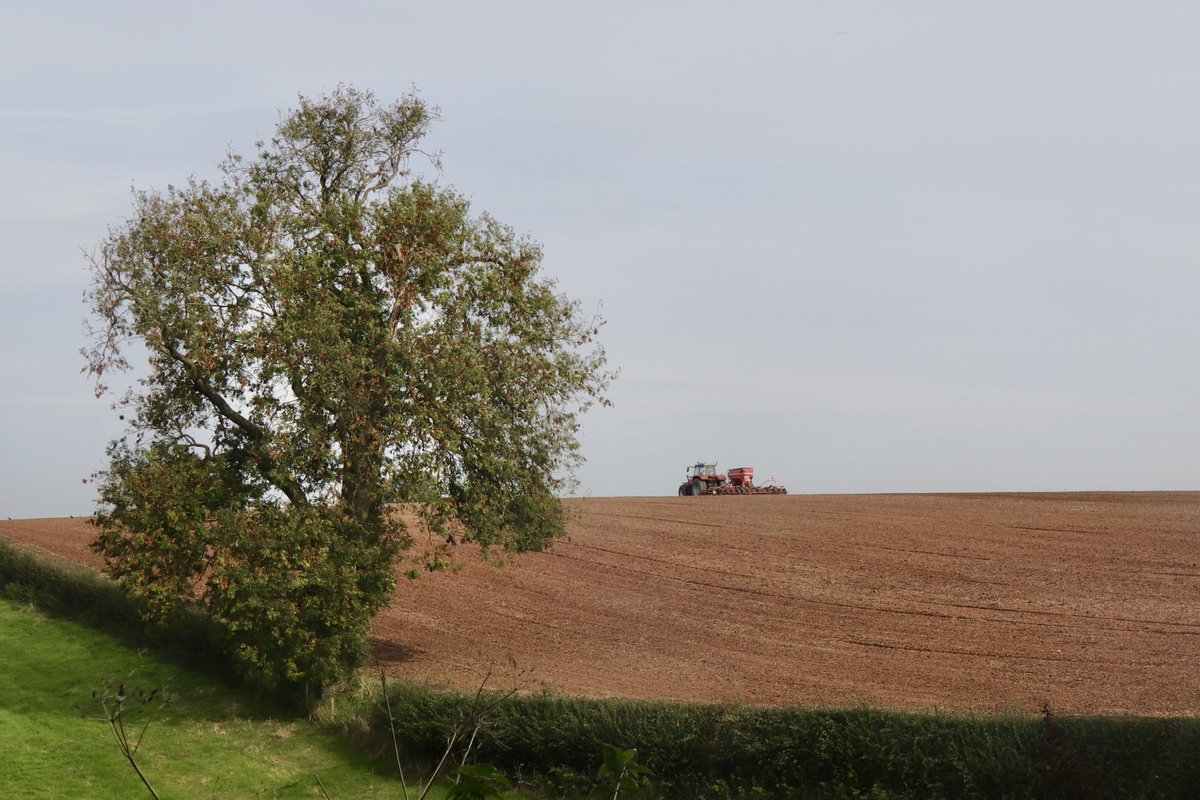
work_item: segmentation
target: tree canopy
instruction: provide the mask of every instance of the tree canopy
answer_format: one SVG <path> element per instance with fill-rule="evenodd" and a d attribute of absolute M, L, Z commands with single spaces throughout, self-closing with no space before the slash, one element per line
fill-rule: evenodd
<path fill-rule="evenodd" d="M 393 504 L 406 503 L 442 543 L 466 542 L 516 551 L 542 548 L 565 529 L 559 495 L 578 461 L 578 415 L 602 396 L 610 377 L 596 336 L 600 325 L 541 273 L 541 247 L 485 214 L 473 214 L 464 196 L 413 175 L 410 163 L 436 114 L 415 93 L 385 105 L 368 93 L 343 86 L 327 97 L 301 100 L 251 158 L 229 155 L 216 182 L 193 179 L 162 191 L 135 191 L 132 215 L 109 233 L 93 258 L 91 345 L 84 353 L 100 394 L 111 372 L 129 370 L 133 351 L 148 357 L 148 372 L 119 401 L 128 431 L 109 446 L 109 468 L 101 475 L 97 546 L 111 572 L 162 617 L 196 601 L 211 615 L 244 665 L 282 683 L 336 679 L 361 649 L 371 616 L 391 599 L 397 554 L 412 542 Z"/>

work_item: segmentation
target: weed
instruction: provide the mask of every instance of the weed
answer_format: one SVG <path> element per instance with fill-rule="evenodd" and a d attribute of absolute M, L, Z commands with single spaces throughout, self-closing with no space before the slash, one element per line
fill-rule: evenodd
<path fill-rule="evenodd" d="M 114 691 L 107 681 L 102 689 L 92 691 L 92 698 L 99 706 L 121 753 L 152 797 L 159 800 L 159 796 L 138 763 L 137 755 L 146 731 L 153 720 L 169 701 L 167 694 L 156 689 L 147 691 L 130 688 L 123 682 Z M 126 724 L 143 715 L 146 719 L 133 738 Z M 158 703 L 154 705 L 157 697 Z"/>

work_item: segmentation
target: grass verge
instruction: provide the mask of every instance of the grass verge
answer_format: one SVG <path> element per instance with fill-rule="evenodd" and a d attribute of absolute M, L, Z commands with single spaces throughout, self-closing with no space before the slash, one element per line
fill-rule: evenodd
<path fill-rule="evenodd" d="M 158 690 L 172 699 L 159 712 L 157 701 L 128 721 L 135 734 L 149 720 L 138 758 L 151 783 L 163 798 L 322 798 L 321 782 L 333 797 L 397 797 L 402 794 L 389 766 L 369 757 L 335 732 L 318 727 L 308 717 L 236 684 L 214 651 L 203 620 L 183 620 L 175 629 L 146 634 L 136 607 L 110 581 L 92 571 L 46 563 L 0 540 L 0 750 L 5 798 L 130 798 L 148 795 L 118 750 L 92 691 L 115 691 L 123 682 L 129 692 Z"/>
<path fill-rule="evenodd" d="M 172 698 L 157 714 L 157 701 L 128 720 L 134 736 L 144 722 L 149 722 L 137 759 L 153 785 L 163 798 L 288 798 L 323 797 L 318 779 L 336 797 L 399 797 L 399 785 L 390 776 L 377 774 L 381 767 L 336 735 L 319 729 L 305 717 L 291 716 L 234 688 L 119 644 L 112 637 L 71 621 L 53 618 L 30 605 L 0 599 L 0 687 L 0 764 L 4 764 L 4 798 L 130 798 L 148 795 L 119 752 L 92 692 L 126 684 L 128 693 L 157 689 Z"/>

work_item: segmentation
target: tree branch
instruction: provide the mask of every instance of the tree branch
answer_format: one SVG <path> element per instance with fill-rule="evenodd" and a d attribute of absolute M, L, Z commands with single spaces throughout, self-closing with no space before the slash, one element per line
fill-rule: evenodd
<path fill-rule="evenodd" d="M 165 348 L 167 353 L 184 368 L 195 389 L 208 399 L 222 417 L 236 425 L 256 446 L 253 451 L 256 461 L 264 476 L 286 496 L 294 505 L 307 505 L 307 498 L 301 486 L 292 478 L 278 474 L 278 463 L 261 449 L 267 438 L 267 431 L 241 414 L 230 405 L 228 401 L 215 390 L 204 377 L 200 369 L 177 348 L 174 343 L 166 343 Z"/>

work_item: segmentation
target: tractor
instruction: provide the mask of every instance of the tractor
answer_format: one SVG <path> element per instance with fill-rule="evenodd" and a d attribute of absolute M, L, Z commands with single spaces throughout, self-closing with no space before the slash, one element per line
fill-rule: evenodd
<path fill-rule="evenodd" d="M 786 488 L 776 485 L 755 486 L 754 481 L 754 469 L 750 467 L 740 467 L 729 470 L 728 474 L 720 474 L 715 463 L 698 462 L 686 469 L 686 480 L 678 489 L 678 496 L 724 495 L 743 494 L 787 494 Z"/>

